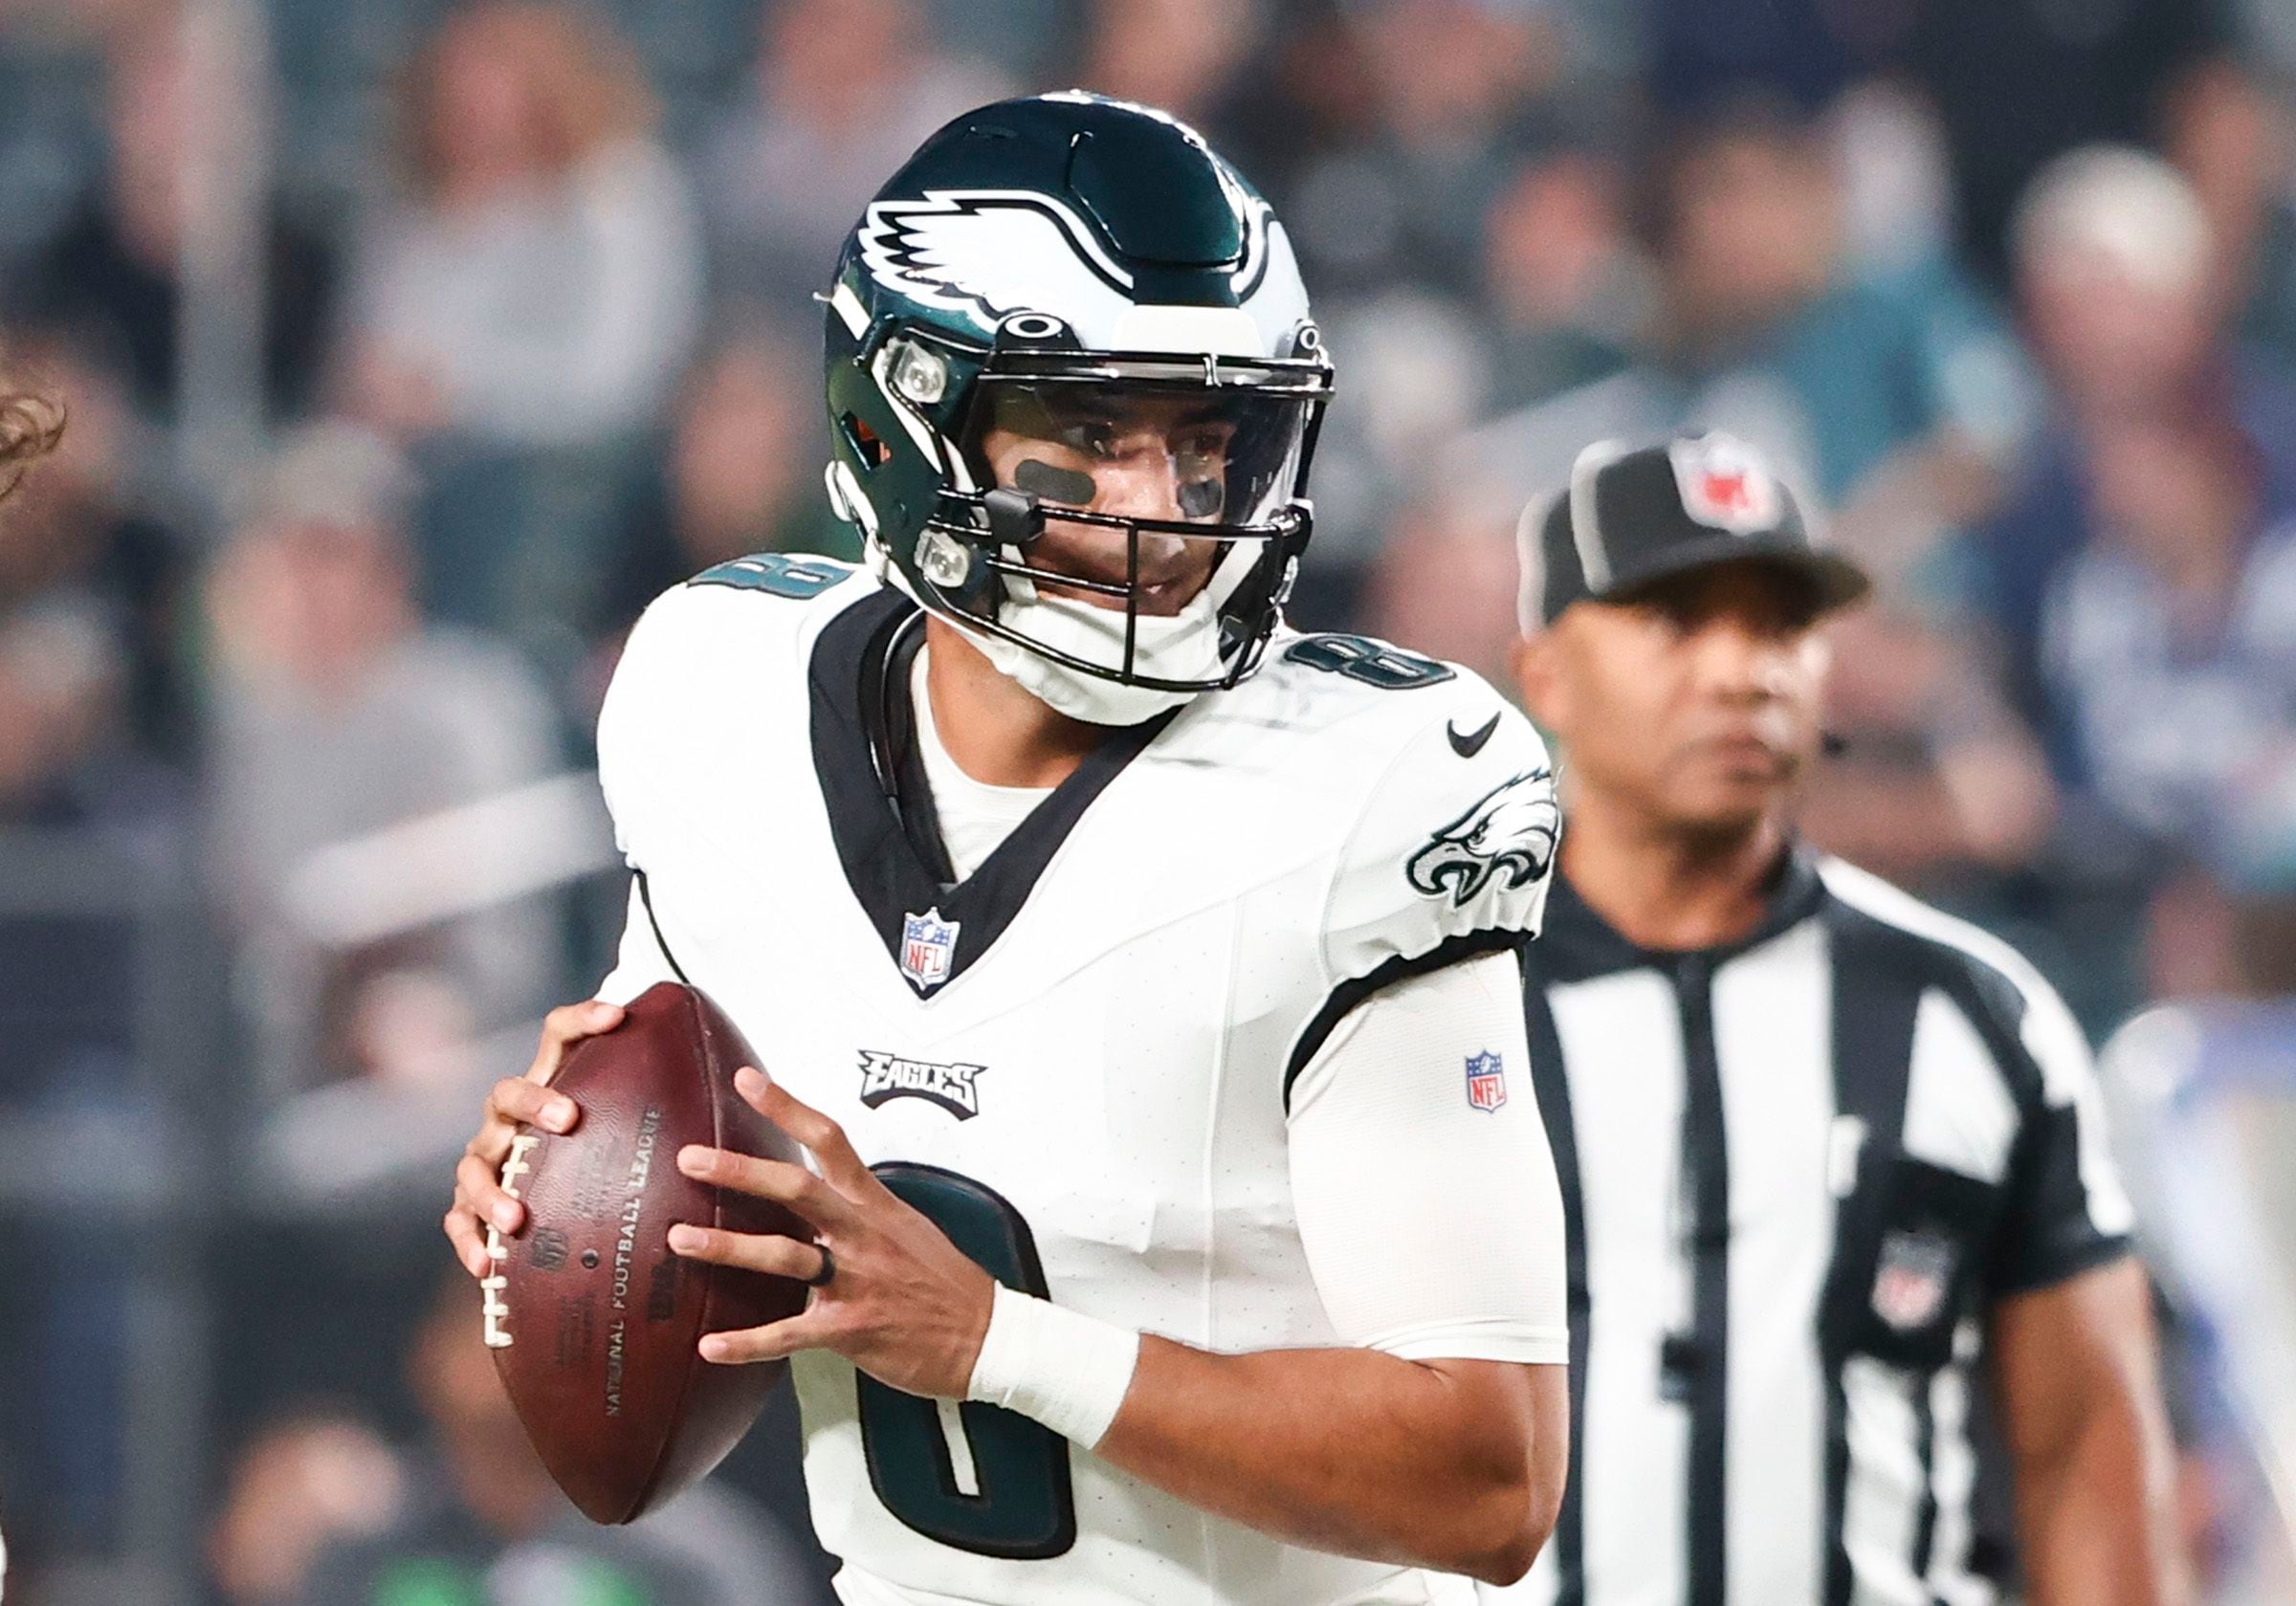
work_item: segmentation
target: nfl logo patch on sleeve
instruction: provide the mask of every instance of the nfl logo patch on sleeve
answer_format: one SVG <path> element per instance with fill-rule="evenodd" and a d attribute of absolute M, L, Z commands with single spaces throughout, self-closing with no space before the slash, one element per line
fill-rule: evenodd
<path fill-rule="evenodd" d="M 1897 1331 L 1907 1331 L 1931 1324 L 1944 1309 L 1952 1285 L 1956 1258 L 1954 1243 L 1939 1236 L 1927 1232 L 1890 1231 L 1882 1243 L 1872 1296 L 1873 1310 Z"/>
<path fill-rule="evenodd" d="M 906 913 L 898 968 L 920 991 L 932 989 L 948 979 L 961 923 L 943 920 L 935 907 L 922 914 Z"/>
<path fill-rule="evenodd" d="M 1502 1057 L 1495 1053 L 1484 1052 L 1466 1059 L 1467 1093 L 1469 1106 L 1478 1111 L 1494 1111 L 1508 1102 Z"/>

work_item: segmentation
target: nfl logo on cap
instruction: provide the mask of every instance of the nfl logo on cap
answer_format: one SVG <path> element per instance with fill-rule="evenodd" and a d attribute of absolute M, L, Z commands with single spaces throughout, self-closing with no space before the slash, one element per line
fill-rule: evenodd
<path fill-rule="evenodd" d="M 948 979 L 955 947 L 960 931 L 960 923 L 941 920 L 937 907 L 921 914 L 906 913 L 899 960 L 900 972 L 920 991 L 930 990 Z"/>
<path fill-rule="evenodd" d="M 1467 1058 L 1466 1068 L 1468 1101 L 1472 1109 L 1488 1111 L 1496 1111 L 1507 1102 L 1503 1062 L 1499 1055 L 1489 1051 Z"/>
<path fill-rule="evenodd" d="M 1772 529 L 1781 517 L 1782 508 L 1776 479 L 1760 454 L 1745 443 L 1726 434 L 1711 433 L 1671 442 L 1668 451 L 1684 508 L 1692 518 L 1708 526 L 1742 534 Z"/>

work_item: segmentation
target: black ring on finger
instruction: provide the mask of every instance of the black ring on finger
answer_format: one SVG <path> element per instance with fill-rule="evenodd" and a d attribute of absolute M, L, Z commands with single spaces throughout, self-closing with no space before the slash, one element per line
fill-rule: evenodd
<path fill-rule="evenodd" d="M 821 1258 L 821 1265 L 815 1274 L 802 1280 L 807 1287 L 818 1287 L 827 1286 L 835 1274 L 835 1261 L 829 1248 L 825 1245 L 816 1245 Z"/>

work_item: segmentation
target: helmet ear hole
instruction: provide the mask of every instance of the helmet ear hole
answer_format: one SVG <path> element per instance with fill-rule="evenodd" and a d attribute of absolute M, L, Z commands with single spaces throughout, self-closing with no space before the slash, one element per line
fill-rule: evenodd
<path fill-rule="evenodd" d="M 865 470 L 873 470 L 881 465 L 890 453 L 883 440 L 851 411 L 841 414 L 839 425 L 848 444 Z"/>

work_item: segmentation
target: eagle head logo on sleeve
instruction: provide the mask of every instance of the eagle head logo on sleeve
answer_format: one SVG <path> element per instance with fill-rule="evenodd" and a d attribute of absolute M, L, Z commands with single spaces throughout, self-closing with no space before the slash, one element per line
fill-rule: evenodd
<path fill-rule="evenodd" d="M 1436 831 L 1406 864 L 1406 877 L 1414 890 L 1429 897 L 1448 897 L 1453 908 L 1467 906 L 1496 876 L 1507 890 L 1520 889 L 1544 875 L 1552 862 L 1561 824 L 1550 769 L 1543 767 L 1518 774 L 1495 787 L 1459 816 Z"/>

